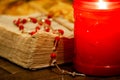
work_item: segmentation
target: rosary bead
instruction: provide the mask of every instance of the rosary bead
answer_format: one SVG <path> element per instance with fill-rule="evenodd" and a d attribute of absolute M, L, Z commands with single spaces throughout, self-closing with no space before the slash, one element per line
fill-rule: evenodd
<path fill-rule="evenodd" d="M 50 57 L 53 59 L 55 59 L 57 57 L 56 53 L 51 53 Z"/>
<path fill-rule="evenodd" d="M 30 17 L 31 22 L 36 23 L 37 23 L 37 19 L 35 18 Z"/>
<path fill-rule="evenodd" d="M 57 35 L 55 38 L 56 41 L 59 41 L 60 39 L 59 35 L 58 37 Z"/>
<path fill-rule="evenodd" d="M 22 22 L 24 24 L 28 21 L 26 19 L 22 19 L 21 23 Z"/>
<path fill-rule="evenodd" d="M 40 31 L 40 26 L 36 26 L 35 31 L 36 29 L 36 33 L 39 29 Z"/>
<path fill-rule="evenodd" d="M 51 21 L 48 19 L 46 19 L 45 22 L 47 24 L 50 26 L 51 25 Z"/>
<path fill-rule="evenodd" d="M 62 36 L 64 33 L 64 31 L 62 29 L 58 29 L 58 31 Z"/>
<path fill-rule="evenodd" d="M 23 25 L 19 25 L 19 30 L 23 30 L 24 28 L 24 26 Z"/>
<path fill-rule="evenodd" d="M 33 31 L 28 34 L 33 35 L 37 32 Z"/>
<path fill-rule="evenodd" d="M 45 29 L 46 32 L 49 32 L 50 30 L 50 28 Z"/>

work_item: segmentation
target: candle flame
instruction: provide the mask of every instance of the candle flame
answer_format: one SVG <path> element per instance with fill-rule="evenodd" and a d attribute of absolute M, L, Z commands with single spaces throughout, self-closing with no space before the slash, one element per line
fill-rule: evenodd
<path fill-rule="evenodd" d="M 99 2 L 97 4 L 98 8 L 101 9 L 107 9 L 107 2 L 106 2 L 103 0 L 99 0 Z"/>

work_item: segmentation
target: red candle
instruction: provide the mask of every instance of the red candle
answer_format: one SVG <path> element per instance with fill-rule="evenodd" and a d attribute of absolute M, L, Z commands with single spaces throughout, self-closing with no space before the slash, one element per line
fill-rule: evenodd
<path fill-rule="evenodd" d="M 74 8 L 75 26 L 75 32 L 74 30 L 75 36 L 75 50 L 74 65 L 76 70 L 85 74 L 99 76 L 107 76 L 116 75 L 120 75 L 120 3 L 115 0 L 112 1 L 110 0 L 103 1 L 103 0 L 94 1 L 96 0 L 91 0 L 91 2 L 88 0 L 74 0 Z"/>

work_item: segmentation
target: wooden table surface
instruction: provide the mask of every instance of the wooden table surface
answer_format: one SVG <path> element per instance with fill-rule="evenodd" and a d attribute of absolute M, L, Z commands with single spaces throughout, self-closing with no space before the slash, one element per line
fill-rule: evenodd
<path fill-rule="evenodd" d="M 0 80 L 120 80 L 120 76 L 116 76 L 104 77 L 100 77 L 88 76 L 84 77 L 78 76 L 73 77 L 69 75 L 63 75 L 59 73 L 56 67 L 52 67 L 52 70 L 49 66 L 49 68 L 40 69 L 36 70 L 31 70 L 25 69 L 17 65 L 12 63 L 7 60 L 0 57 Z M 73 69 L 72 64 L 66 64 L 64 65 L 60 65 L 61 68 L 69 71 L 73 71 Z"/>

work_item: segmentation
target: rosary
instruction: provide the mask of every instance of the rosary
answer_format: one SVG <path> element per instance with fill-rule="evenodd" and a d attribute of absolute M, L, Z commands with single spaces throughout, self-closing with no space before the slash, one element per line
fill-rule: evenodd
<path fill-rule="evenodd" d="M 59 71 L 60 73 L 64 74 L 68 74 L 74 76 L 85 76 L 85 74 L 82 74 L 74 72 L 70 72 L 66 70 L 61 69 L 58 65 L 57 62 L 56 58 L 57 56 L 56 49 L 57 51 L 58 44 L 64 33 L 65 32 L 61 29 L 55 29 L 55 30 L 51 28 L 52 18 L 52 16 L 50 15 L 48 15 L 47 18 L 42 19 L 38 17 L 33 17 L 23 18 L 19 18 L 15 20 L 13 20 L 13 22 L 16 26 L 16 28 L 17 26 L 20 32 L 21 30 L 21 33 L 26 33 L 32 36 L 33 35 L 37 33 L 42 27 L 44 31 L 47 32 L 52 32 L 53 34 L 57 34 L 57 35 L 54 39 L 54 45 L 52 49 L 52 53 L 50 54 L 50 58 L 49 65 L 52 66 L 52 65 L 56 66 L 56 67 Z M 34 28 L 29 31 L 28 31 L 24 28 L 27 28 L 23 25 L 27 24 L 28 23 L 36 24 Z"/>

